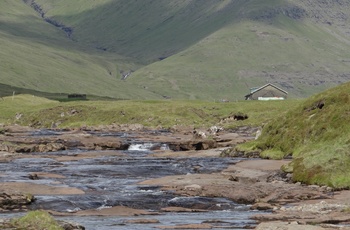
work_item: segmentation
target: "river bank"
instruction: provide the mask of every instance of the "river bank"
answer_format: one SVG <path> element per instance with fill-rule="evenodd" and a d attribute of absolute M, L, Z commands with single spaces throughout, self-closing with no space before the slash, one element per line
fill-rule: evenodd
<path fill-rule="evenodd" d="M 77 216 L 126 216 L 119 224 L 127 225 L 134 222 L 148 226 L 151 222 L 155 227 L 163 229 L 172 228 L 194 228 L 207 229 L 224 227 L 221 221 L 186 221 L 172 225 L 160 219 L 164 213 L 203 213 L 214 210 L 224 211 L 226 205 L 240 204 L 249 209 L 251 222 L 243 223 L 235 228 L 251 228 L 262 222 L 256 229 L 272 229 L 276 221 L 282 221 L 286 227 L 305 227 L 310 224 L 317 224 L 319 228 L 338 229 L 347 225 L 349 221 L 348 215 L 350 195 L 347 191 L 334 191 L 329 187 L 309 186 L 290 181 L 291 175 L 281 172 L 280 167 L 290 161 L 286 160 L 278 161 L 257 159 L 229 158 L 219 157 L 222 151 L 236 144 L 253 139 L 256 129 L 244 128 L 233 130 L 223 130 L 213 133 L 209 130 L 194 130 L 190 128 L 179 127 L 172 130 L 149 130 L 139 125 L 112 127 L 106 126 L 67 130 L 37 130 L 27 127 L 13 126 L 4 128 L 4 133 L 0 135 L 1 143 L 0 161 L 2 169 L 0 176 L 0 191 L 4 194 L 31 194 L 38 199 L 12 208 L 2 205 L 0 212 L 5 213 L 18 212 L 34 209 L 43 208 L 58 218 L 67 218 Z M 115 198 L 112 194 L 116 194 L 116 186 L 125 182 L 128 189 L 139 189 L 135 191 L 121 191 Z M 72 197 L 76 200 L 83 196 L 87 197 L 73 205 L 65 197 Z M 132 162 L 139 166 L 138 171 L 131 175 L 124 172 L 136 170 Z M 137 197 L 133 200 L 125 199 L 129 192 Z M 199 197 L 208 199 L 204 202 L 191 199 Z M 205 133 L 205 137 L 200 137 L 198 133 Z M 99 197 L 104 200 L 90 200 Z M 117 166 L 123 167 L 115 172 Z M 147 198 L 149 202 L 139 200 Z M 144 218 L 131 218 L 136 216 Z"/>

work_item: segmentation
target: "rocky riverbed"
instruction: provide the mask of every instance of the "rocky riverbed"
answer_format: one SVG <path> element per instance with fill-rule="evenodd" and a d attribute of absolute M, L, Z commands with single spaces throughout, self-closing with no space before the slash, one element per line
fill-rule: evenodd
<path fill-rule="evenodd" d="M 14 126 L 4 127 L 1 135 L 0 156 L 0 211 L 3 217 L 10 217 L 15 213 L 38 209 L 45 209 L 58 218 L 84 223 L 89 230 L 103 225 L 100 217 L 108 218 L 106 229 L 120 229 L 141 226 L 140 229 L 155 228 L 165 229 L 169 228 L 190 229 L 232 228 L 239 229 L 249 228 L 266 229 L 346 229 L 350 219 L 349 211 L 350 193 L 346 191 L 334 191 L 330 188 L 304 185 L 290 181 L 291 175 L 280 171 L 281 166 L 289 160 L 274 161 L 270 160 L 219 157 L 222 151 L 239 143 L 253 139 L 256 129 L 244 128 L 233 130 L 223 130 L 214 133 L 210 130 L 196 130 L 192 128 L 176 127 L 171 130 L 149 130 L 139 125 L 120 126 L 87 127 L 71 130 L 37 130 L 27 127 Z M 167 213 L 173 213 L 173 220 L 169 219 Z"/>

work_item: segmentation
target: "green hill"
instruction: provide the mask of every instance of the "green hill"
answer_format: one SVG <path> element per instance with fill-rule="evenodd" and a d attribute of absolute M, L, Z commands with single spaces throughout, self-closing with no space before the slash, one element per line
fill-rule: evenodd
<path fill-rule="evenodd" d="M 349 77 L 350 41 L 347 19 L 350 15 L 350 3 L 344 0 L 332 2 L 318 0 L 298 2 L 287 0 L 271 0 L 267 1 L 253 0 L 174 0 L 170 1 L 158 0 L 73 0 L 5 0 L 0 2 L 0 66 L 1 70 L 0 83 L 11 86 L 52 93 L 83 93 L 117 98 L 152 99 L 167 98 L 221 100 L 241 100 L 251 87 L 261 86 L 267 82 L 274 83 L 289 92 L 291 97 L 304 97 L 347 81 Z M 121 79 L 128 73 L 126 80 Z"/>
<path fill-rule="evenodd" d="M 5 0 L 0 2 L 0 70 L 0 89 L 2 97 L 11 86 L 39 91 L 54 93 L 84 93 L 88 94 L 121 98 L 133 96 L 145 96 L 147 93 L 140 95 L 128 87 L 126 82 L 118 82 L 120 76 L 118 68 L 121 66 L 134 66 L 135 64 L 129 60 L 113 53 L 108 53 L 90 49 L 82 46 L 71 40 L 61 31 L 42 20 L 40 16 L 23 2 L 18 0 Z"/>
<path fill-rule="evenodd" d="M 264 126 L 262 133 L 259 139 L 254 142 L 248 143 L 240 146 L 241 149 L 260 150 L 263 157 L 274 158 L 281 158 L 292 156 L 293 180 L 312 184 L 326 185 L 338 188 L 350 188 L 350 158 L 349 154 L 350 144 L 350 83 L 346 83 L 316 95 L 301 103 L 299 107 L 279 116 L 275 119 Z"/>
<path fill-rule="evenodd" d="M 249 88 L 263 85 L 269 82 L 274 83 L 289 92 L 290 97 L 304 97 L 349 80 L 349 36 L 337 28 L 313 20 L 307 11 L 299 6 L 282 6 L 282 10 L 275 4 L 271 3 L 270 7 L 276 10 L 269 14 L 269 10 L 260 12 L 263 6 L 259 6 L 256 11 L 252 10 L 247 16 L 234 21 L 187 49 L 167 59 L 139 69 L 130 80 L 142 88 L 146 88 L 152 91 L 156 90 L 169 97 L 176 97 L 210 99 L 243 99 L 245 94 L 249 92 Z M 241 9 L 247 8 L 254 9 L 255 1 L 249 1 Z M 260 16 L 259 20 L 253 18 Z M 338 11 L 332 8 L 328 10 Z M 266 8 L 269 3 L 265 3 Z"/>

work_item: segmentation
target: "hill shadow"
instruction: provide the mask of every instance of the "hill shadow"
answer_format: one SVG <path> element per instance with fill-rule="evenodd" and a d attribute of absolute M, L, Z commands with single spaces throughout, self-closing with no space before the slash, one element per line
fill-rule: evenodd
<path fill-rule="evenodd" d="M 0 83 L 0 102 L 4 96 L 5 97 L 6 97 L 14 95 L 25 94 L 34 95 L 39 97 L 43 97 L 48 99 L 60 101 L 62 102 L 80 100 L 105 100 L 105 101 L 109 100 L 113 101 L 118 100 L 123 100 L 121 99 L 108 97 L 92 95 L 90 94 L 86 96 L 88 97 L 84 99 L 76 98 L 70 98 L 67 93 L 52 93 L 34 90 L 30 89 L 22 88 L 5 84 Z"/>
<path fill-rule="evenodd" d="M 27 22 L 24 17 L 18 22 L 2 22 L 1 29 L 13 35 L 18 35 L 47 45 L 60 47 L 67 46 L 71 49 L 81 50 L 85 46 L 91 52 L 110 52 L 141 61 L 142 64 L 149 64 L 156 61 L 160 61 L 189 47 L 226 26 L 244 19 L 261 20 L 266 20 L 277 15 L 281 9 L 275 9 L 276 5 L 284 4 L 283 0 L 273 4 L 258 4 L 254 1 L 236 0 L 219 1 L 205 0 L 171 1 L 157 0 L 130 0 L 126 1 L 113 1 L 86 11 L 77 14 L 48 16 L 42 17 L 41 12 L 36 12 L 38 18 L 57 30 L 56 36 L 26 26 Z M 70 29 L 68 37 L 66 32 L 61 27 Z M 42 6 L 35 4 L 43 11 Z M 40 29 L 45 29 L 43 23 Z"/>
<path fill-rule="evenodd" d="M 126 3 L 122 1 L 114 1 L 74 15 L 55 15 L 52 19 L 73 28 L 72 38 L 78 42 L 100 50 L 115 52 L 123 56 L 134 58 L 142 61 L 146 64 L 156 61 L 162 60 L 189 47 L 218 30 L 242 18 L 242 9 L 245 5 L 244 1 L 227 1 L 225 5 L 222 5 L 225 1 L 199 0 L 192 0 L 183 2 L 179 1 L 147 0 L 139 1 L 131 0 Z M 77 18 L 73 25 L 66 24 L 73 19 L 72 18 Z"/>

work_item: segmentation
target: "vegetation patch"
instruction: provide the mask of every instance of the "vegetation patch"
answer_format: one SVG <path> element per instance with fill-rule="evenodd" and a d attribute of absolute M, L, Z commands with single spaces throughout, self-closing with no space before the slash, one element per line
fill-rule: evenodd
<path fill-rule="evenodd" d="M 0 110 L 4 112 L 0 114 L 0 123 L 11 124 L 27 125 L 35 127 L 58 128 L 120 124 L 141 124 L 147 127 L 170 128 L 174 126 L 184 126 L 203 127 L 208 128 L 215 125 L 228 129 L 243 126 L 249 126 L 253 127 L 260 126 L 270 120 L 277 114 L 284 113 L 288 108 L 297 106 L 300 101 L 298 100 L 274 101 L 270 102 L 254 101 L 246 101 L 222 103 L 223 102 L 191 101 L 163 100 L 153 101 L 118 100 L 112 101 L 82 101 L 60 102 L 32 96 L 33 95 L 16 95 L 16 96 L 4 97 L 4 100 L 0 101 Z M 250 118 L 245 120 L 225 119 L 235 114 L 242 114 Z"/>
<path fill-rule="evenodd" d="M 24 216 L 20 218 L 16 218 L 11 221 L 11 225 L 16 229 L 37 230 L 63 230 L 63 229 L 51 215 L 44 211 L 33 211 L 29 212 Z"/>
<path fill-rule="evenodd" d="M 292 156 L 293 178 L 296 181 L 300 181 L 309 184 L 315 184 L 331 186 L 337 188 L 350 188 L 350 157 L 349 153 L 350 145 L 350 96 L 348 93 L 350 89 L 350 82 L 342 85 L 326 91 L 310 98 L 295 108 L 290 110 L 286 113 L 279 116 L 264 126 L 261 137 L 254 142 L 241 145 L 239 148 L 243 149 L 248 147 L 253 150 L 260 151 L 262 157 L 279 159 Z"/>

